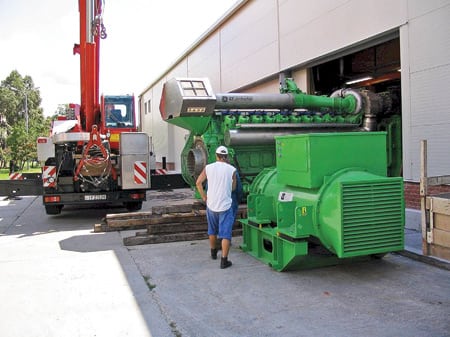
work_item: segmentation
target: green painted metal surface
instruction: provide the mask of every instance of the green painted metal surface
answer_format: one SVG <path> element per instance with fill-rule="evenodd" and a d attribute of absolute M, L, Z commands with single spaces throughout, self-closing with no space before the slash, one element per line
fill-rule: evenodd
<path fill-rule="evenodd" d="M 180 112 L 172 111 L 163 111 L 168 123 L 187 129 L 190 133 L 182 153 L 182 173 L 185 180 L 194 187 L 198 171 L 193 171 L 193 166 L 188 159 L 190 152 L 196 149 L 203 152 L 204 161 L 203 166 L 215 160 L 214 150 L 220 145 L 226 145 L 232 154 L 231 161 L 238 169 L 244 185 L 244 190 L 248 191 L 250 184 L 263 168 L 276 166 L 274 136 L 283 133 L 302 133 L 328 130 L 337 131 L 341 128 L 348 130 L 357 129 L 362 124 L 363 112 L 354 95 L 350 94 L 340 97 L 333 97 L 309 95 L 302 92 L 292 79 L 287 79 L 280 88 L 280 94 L 222 94 L 221 99 L 217 98 L 214 112 L 210 110 L 212 97 L 205 97 L 205 107 L 200 106 L 202 97 L 173 98 L 174 94 L 161 106 L 175 106 L 174 101 L 179 103 Z M 166 91 L 182 96 L 176 91 L 182 86 L 178 85 Z M 245 137 L 251 137 L 250 141 L 241 141 Z M 198 146 L 200 139 L 203 146 Z M 232 139 L 237 136 L 238 142 Z M 279 107 L 278 111 L 272 107 Z M 188 103 L 193 103 L 191 108 Z M 196 111 L 204 111 L 203 114 Z"/>
<path fill-rule="evenodd" d="M 351 167 L 357 167 L 363 169 L 370 169 L 374 174 L 386 176 L 386 147 L 385 143 L 386 133 L 382 132 L 372 132 L 364 135 L 364 141 L 360 141 L 361 133 L 349 132 L 347 133 L 324 133 L 297 135 L 278 137 L 276 141 L 278 178 L 279 183 L 306 188 L 319 188 L 323 183 L 323 179 L 340 169 Z"/>
<path fill-rule="evenodd" d="M 243 221 L 243 250 L 279 271 L 306 268 L 343 262 L 351 258 L 361 258 L 404 249 L 404 203 L 402 178 L 386 177 L 386 137 L 384 131 L 374 133 L 353 133 L 317 134 L 277 137 L 277 167 L 263 170 L 253 182 L 248 199 L 248 218 Z M 317 242 L 325 252 L 315 253 L 311 246 L 317 248 Z M 307 152 L 304 144 L 312 145 Z M 379 162 L 374 162 L 370 157 L 379 158 Z"/>

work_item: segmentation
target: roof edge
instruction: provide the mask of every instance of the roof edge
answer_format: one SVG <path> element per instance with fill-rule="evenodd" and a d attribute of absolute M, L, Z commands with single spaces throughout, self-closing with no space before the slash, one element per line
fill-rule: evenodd
<path fill-rule="evenodd" d="M 209 28 L 190 46 L 164 71 L 151 82 L 137 97 L 140 98 L 152 87 L 158 82 L 169 72 L 174 68 L 188 55 L 204 41 L 214 32 L 236 13 L 243 6 L 251 0 L 237 0 L 235 4 L 228 10 Z"/>

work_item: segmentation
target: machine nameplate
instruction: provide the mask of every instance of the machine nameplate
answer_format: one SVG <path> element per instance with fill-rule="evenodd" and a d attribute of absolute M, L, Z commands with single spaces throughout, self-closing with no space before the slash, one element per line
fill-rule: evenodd
<path fill-rule="evenodd" d="M 206 107 L 188 107 L 187 109 L 187 113 L 205 113 L 206 111 Z"/>
<path fill-rule="evenodd" d="M 284 192 L 280 191 L 278 198 L 278 201 L 283 202 L 289 202 L 293 200 L 293 193 L 288 192 Z"/>

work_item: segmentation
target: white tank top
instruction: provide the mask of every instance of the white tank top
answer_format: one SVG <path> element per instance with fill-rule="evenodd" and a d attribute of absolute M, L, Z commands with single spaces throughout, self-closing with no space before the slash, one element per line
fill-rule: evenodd
<path fill-rule="evenodd" d="M 232 198 L 231 198 L 233 175 L 235 168 L 231 165 L 227 163 L 217 161 L 213 163 L 206 165 L 206 172 L 208 188 L 207 189 L 207 205 L 209 209 L 215 212 L 221 212 L 230 208 L 232 203 Z"/>

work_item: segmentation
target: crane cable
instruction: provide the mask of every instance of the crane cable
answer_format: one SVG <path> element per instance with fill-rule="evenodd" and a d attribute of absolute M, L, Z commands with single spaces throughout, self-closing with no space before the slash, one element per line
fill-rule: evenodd
<path fill-rule="evenodd" d="M 101 39 L 106 39 L 107 37 L 106 29 L 103 23 L 103 12 L 101 8 L 105 6 L 105 2 L 104 0 L 102 1 L 103 5 L 104 6 L 100 6 L 100 8 L 99 13 L 96 13 L 95 18 L 92 24 L 93 28 L 92 30 L 94 36 L 99 35 Z"/>

